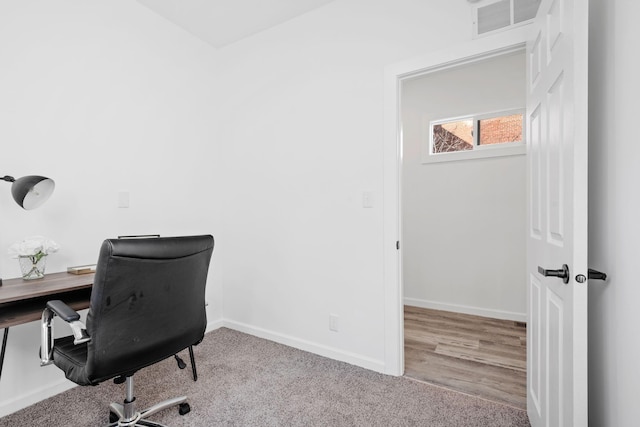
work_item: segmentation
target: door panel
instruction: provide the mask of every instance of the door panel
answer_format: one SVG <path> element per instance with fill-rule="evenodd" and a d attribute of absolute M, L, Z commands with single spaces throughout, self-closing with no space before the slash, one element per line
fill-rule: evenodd
<path fill-rule="evenodd" d="M 564 240 L 564 213 L 565 209 L 564 180 L 565 173 L 563 160 L 563 133 L 564 113 L 563 84 L 563 76 L 561 73 L 547 93 L 547 108 L 548 118 L 547 137 L 546 141 L 548 145 L 547 151 L 548 173 L 547 181 L 548 191 L 547 211 L 548 217 L 548 237 L 549 243 L 559 246 L 563 246 Z"/>
<path fill-rule="evenodd" d="M 542 209 L 541 188 L 542 184 L 541 180 L 542 174 L 542 161 L 541 157 L 542 153 L 540 146 L 542 144 L 541 133 L 541 105 L 538 104 L 529 117 L 528 121 L 530 128 L 528 144 L 531 148 L 529 155 L 529 159 L 532 172 L 535 175 L 536 179 L 531 180 L 530 197 L 531 230 L 530 231 L 531 237 L 539 240 L 542 238 L 541 213 Z"/>
<path fill-rule="evenodd" d="M 562 425 L 562 410 L 564 406 L 563 399 L 564 399 L 563 376 L 563 355 L 564 351 L 563 330 L 563 304 L 562 299 L 552 292 L 547 292 L 547 329 L 546 333 L 547 337 L 547 363 L 548 371 L 547 416 L 548 420 L 546 425 L 551 426 L 557 426 Z"/>
<path fill-rule="evenodd" d="M 542 355 L 541 330 L 542 326 L 541 305 L 541 285 L 537 277 L 532 275 L 530 278 L 529 306 L 530 320 L 527 326 L 528 342 L 528 354 L 527 363 L 528 379 L 527 383 L 528 389 L 528 407 L 529 411 L 534 410 L 536 414 L 541 414 L 542 380 Z"/>

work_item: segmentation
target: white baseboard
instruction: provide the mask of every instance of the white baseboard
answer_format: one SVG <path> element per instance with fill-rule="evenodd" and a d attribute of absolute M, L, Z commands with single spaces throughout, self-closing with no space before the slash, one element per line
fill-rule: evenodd
<path fill-rule="evenodd" d="M 3 402 L 0 405 L 0 417 L 3 417 L 17 411 L 36 403 L 68 390 L 77 386 L 77 385 L 70 381 L 65 379 L 45 386 L 28 393 Z"/>
<path fill-rule="evenodd" d="M 480 316 L 498 319 L 525 322 L 527 321 L 527 317 L 526 313 L 521 313 L 513 312 L 469 306 L 431 301 L 414 298 L 404 298 L 404 304 L 406 305 L 419 307 L 453 312 Z"/>
<path fill-rule="evenodd" d="M 366 357 L 309 341 L 246 324 L 229 320 L 224 320 L 222 326 L 235 330 L 302 350 L 332 359 L 340 361 L 381 373 L 385 373 L 385 366 L 383 361 L 378 360 Z"/>

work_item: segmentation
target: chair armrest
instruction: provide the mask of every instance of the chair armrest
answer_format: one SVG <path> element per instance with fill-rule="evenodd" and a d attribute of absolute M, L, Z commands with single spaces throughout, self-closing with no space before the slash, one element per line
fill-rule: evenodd
<path fill-rule="evenodd" d="M 74 344 L 76 345 L 87 342 L 91 340 L 90 336 L 87 334 L 86 327 L 83 323 L 79 321 L 80 315 L 74 310 L 62 301 L 58 300 L 48 301 L 45 309 L 42 314 L 41 331 L 41 367 L 52 363 L 53 345 L 53 328 L 52 321 L 54 316 L 57 315 L 63 320 L 68 323 L 72 330 L 74 337 Z"/>
<path fill-rule="evenodd" d="M 52 300 L 47 302 L 46 306 L 50 309 L 63 320 L 68 323 L 79 320 L 81 315 L 74 310 L 62 301 L 60 300 Z"/>

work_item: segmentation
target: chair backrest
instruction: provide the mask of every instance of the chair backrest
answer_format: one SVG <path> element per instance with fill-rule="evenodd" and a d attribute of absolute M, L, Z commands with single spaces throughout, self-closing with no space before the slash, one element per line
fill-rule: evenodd
<path fill-rule="evenodd" d="M 214 243 L 212 235 L 123 240 L 119 239 L 108 239 L 103 242 L 98 260 L 87 319 L 87 331 L 91 339 L 87 346 L 87 363 L 85 370 L 90 380 L 96 383 L 120 375 L 131 375 L 137 370 L 157 362 L 201 341 L 206 328 L 205 293 L 207 276 Z"/>

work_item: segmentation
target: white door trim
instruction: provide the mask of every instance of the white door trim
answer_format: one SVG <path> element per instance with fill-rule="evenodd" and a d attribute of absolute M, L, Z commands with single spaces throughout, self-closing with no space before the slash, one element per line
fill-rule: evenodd
<path fill-rule="evenodd" d="M 446 69 L 523 49 L 527 39 L 529 27 L 525 26 L 491 36 L 449 47 L 412 59 L 390 65 L 385 68 L 384 132 L 383 161 L 383 209 L 384 305 L 385 338 L 384 343 L 385 358 L 384 363 L 386 374 L 400 376 L 404 374 L 404 335 L 403 290 L 401 257 L 402 243 L 400 241 L 400 250 L 396 250 L 396 242 L 400 240 L 401 234 L 402 203 L 401 184 L 402 156 L 402 126 L 400 116 L 400 86 L 403 79 Z"/>

